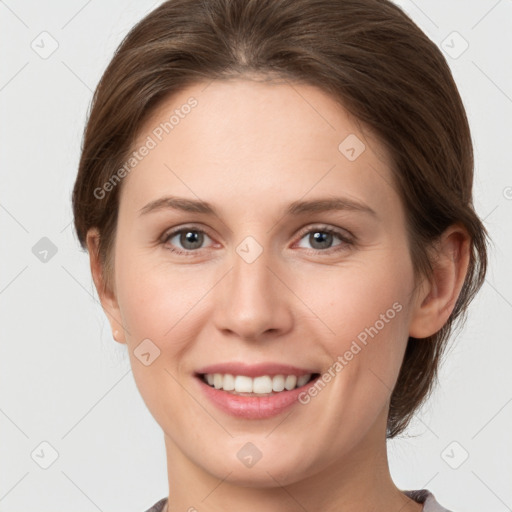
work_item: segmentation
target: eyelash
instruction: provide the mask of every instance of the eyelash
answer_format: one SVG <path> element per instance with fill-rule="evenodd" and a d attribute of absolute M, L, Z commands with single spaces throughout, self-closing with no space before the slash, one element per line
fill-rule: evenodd
<path fill-rule="evenodd" d="M 338 237 L 341 242 L 340 244 L 330 247 L 324 250 L 320 249 L 305 249 L 308 253 L 328 255 L 339 252 L 345 251 L 355 245 L 355 238 L 351 235 L 346 235 L 341 231 L 326 225 L 320 225 L 306 230 L 300 233 L 298 240 L 300 241 L 307 235 L 314 233 L 326 233 Z M 178 234 L 191 231 L 204 234 L 210 238 L 207 232 L 193 226 L 188 227 L 183 227 L 164 234 L 160 242 L 172 253 L 189 257 L 195 257 L 201 248 L 193 250 L 182 250 L 176 249 L 168 245 L 168 241 Z"/>

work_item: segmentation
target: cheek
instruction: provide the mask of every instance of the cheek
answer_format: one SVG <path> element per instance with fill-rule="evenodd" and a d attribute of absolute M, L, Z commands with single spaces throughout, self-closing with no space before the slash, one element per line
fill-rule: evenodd
<path fill-rule="evenodd" d="M 396 381 L 407 342 L 410 311 L 409 307 L 410 295 L 413 285 L 413 269 L 406 252 L 399 254 L 383 253 L 377 258 L 364 260 L 364 264 L 355 264 L 349 268 L 340 268 L 338 272 L 330 272 L 314 277 L 315 289 L 308 292 L 306 281 L 300 287 L 305 301 L 321 320 L 318 324 L 325 334 L 322 339 L 331 362 L 331 373 L 344 375 L 334 387 L 357 384 L 360 403 L 369 403 L 378 396 L 384 399 L 390 394 Z M 340 394 L 347 398 L 355 394 L 348 389 Z M 333 368 L 336 361 L 340 364 Z"/>
<path fill-rule="evenodd" d="M 124 325 L 128 331 L 127 337 L 131 344 L 136 343 L 143 337 L 160 341 L 166 339 L 179 345 L 184 341 L 179 338 L 183 336 L 183 326 L 188 315 L 194 311 L 208 287 L 208 282 L 204 282 L 207 275 L 202 273 L 201 280 L 195 279 L 193 273 L 174 268 L 166 268 L 161 263 L 157 264 L 142 255 L 128 258 L 119 257 L 116 262 L 116 276 L 118 301 Z"/>
<path fill-rule="evenodd" d="M 201 325 L 193 320 L 201 306 L 200 299 L 205 293 L 203 278 L 203 287 L 192 275 L 153 264 L 150 258 L 133 255 L 129 257 L 119 257 L 116 262 L 116 277 L 118 302 L 122 319 L 126 334 L 126 341 L 135 382 L 142 398 L 157 421 L 163 426 L 175 425 L 168 431 L 173 432 L 180 427 L 174 423 L 176 412 L 182 410 L 187 399 L 179 382 L 184 378 L 180 373 L 180 364 L 198 337 Z M 143 353 L 150 353 L 145 359 Z"/>
<path fill-rule="evenodd" d="M 312 415 L 325 425 L 325 437 L 333 440 L 330 447 L 326 448 L 326 458 L 332 452 L 339 453 L 363 437 L 368 430 L 386 411 L 386 406 L 396 383 L 408 338 L 409 308 L 409 295 L 412 285 L 412 268 L 408 259 L 386 258 L 385 262 L 381 258 L 373 264 L 368 260 L 361 266 L 355 265 L 320 279 L 315 279 L 315 290 L 325 290 L 315 293 L 310 290 L 305 300 L 323 321 L 317 331 L 326 333 L 320 338 L 326 353 L 325 365 L 321 380 L 326 384 L 318 384 L 317 389 L 308 396 L 303 396 L 305 407 L 311 407 Z M 327 325 L 332 332 L 326 330 L 322 324 Z M 345 425 L 341 432 L 339 424 Z M 306 293 L 307 288 L 303 287 L 302 293 Z"/>
<path fill-rule="evenodd" d="M 367 328 L 375 325 L 379 331 L 389 331 L 392 324 L 395 328 L 407 320 L 407 309 L 413 284 L 412 271 L 407 260 L 395 263 L 390 257 L 385 263 L 381 260 L 374 262 L 368 261 L 335 271 L 331 270 L 323 274 L 318 274 L 313 278 L 314 288 L 311 281 L 301 280 L 300 292 L 311 309 L 324 323 L 329 330 L 333 340 L 355 338 Z"/>

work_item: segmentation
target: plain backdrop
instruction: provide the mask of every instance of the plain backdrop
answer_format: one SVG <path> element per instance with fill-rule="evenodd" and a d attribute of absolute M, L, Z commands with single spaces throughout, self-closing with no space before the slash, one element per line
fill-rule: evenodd
<path fill-rule="evenodd" d="M 0 303 L 1 346 L 0 369 L 0 512 L 98 511 L 141 512 L 168 493 L 163 435 L 145 406 L 134 383 L 125 347 L 114 342 L 92 285 L 86 254 L 80 249 L 73 230 L 70 197 L 76 173 L 83 128 L 92 93 L 113 52 L 131 27 L 160 2 L 145 0 L 50 0 L 45 2 L 8 0 L 0 2 L 0 138 L 0 224 L 1 228 Z M 405 435 L 389 443 L 392 475 L 401 489 L 429 488 L 443 505 L 457 512 L 503 512 L 512 510 L 512 393 L 511 363 L 512 273 L 509 264 L 512 245 L 512 63 L 512 0 L 401 0 L 399 4 L 444 52 L 460 89 L 472 129 L 476 156 L 475 205 L 493 239 L 487 280 L 470 310 L 465 328 L 453 339 L 434 394 Z"/>

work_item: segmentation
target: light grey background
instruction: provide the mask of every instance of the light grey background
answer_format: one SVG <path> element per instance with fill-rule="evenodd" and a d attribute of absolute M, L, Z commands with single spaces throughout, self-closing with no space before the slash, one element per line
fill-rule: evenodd
<path fill-rule="evenodd" d="M 163 435 L 138 394 L 124 347 L 114 342 L 92 285 L 86 254 L 80 251 L 72 226 L 70 195 L 76 173 L 82 132 L 93 90 L 118 44 L 133 24 L 160 2 L 145 0 L 53 0 L 48 2 L 0 0 L 0 43 L 2 50 L 0 77 L 1 155 L 0 210 L 1 236 L 0 297 L 1 352 L 0 363 L 0 511 L 143 511 L 168 493 Z M 476 154 L 475 203 L 493 239 L 488 278 L 471 309 L 466 326 L 454 341 L 440 376 L 441 384 L 405 437 L 390 443 L 390 460 L 394 479 L 402 489 L 430 488 L 442 504 L 456 512 L 512 511 L 512 393 L 510 365 L 512 350 L 509 321 L 512 316 L 512 273 L 506 256 L 511 254 L 512 185 L 511 158 L 512 124 L 512 0 L 445 1 L 401 0 L 399 4 L 446 54 L 466 106 L 472 130 Z M 51 463 L 54 449 L 59 455 L 47 469 L 40 467 Z M 46 236 L 58 252 L 42 240 Z"/>

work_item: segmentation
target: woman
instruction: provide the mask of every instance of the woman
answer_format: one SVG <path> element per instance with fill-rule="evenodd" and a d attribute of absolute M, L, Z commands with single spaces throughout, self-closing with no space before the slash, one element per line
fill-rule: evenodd
<path fill-rule="evenodd" d="M 169 495 L 150 508 L 152 512 L 183 510 L 377 510 L 411 512 L 445 510 L 428 490 L 401 491 L 390 478 L 385 441 L 402 433 L 431 390 L 449 334 L 483 282 L 486 269 L 486 232 L 472 205 L 473 160 L 471 138 L 464 108 L 447 64 L 438 49 L 398 7 L 383 0 L 172 0 L 161 5 L 135 26 L 122 43 L 98 85 L 86 129 L 73 200 L 76 230 L 81 244 L 89 251 L 92 275 L 115 339 L 127 346 L 136 383 L 147 406 L 164 433 L 168 466 Z"/>

